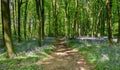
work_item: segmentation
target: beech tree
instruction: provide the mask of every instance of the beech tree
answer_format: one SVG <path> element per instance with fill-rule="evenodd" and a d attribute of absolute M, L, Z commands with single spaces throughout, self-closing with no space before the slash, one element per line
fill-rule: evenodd
<path fill-rule="evenodd" d="M 26 40 L 29 39 L 36 38 L 39 40 L 39 44 L 41 44 L 41 42 L 44 38 L 46 36 L 54 36 L 56 37 L 60 35 L 64 36 L 68 38 L 84 36 L 90 36 L 103 38 L 104 36 L 108 36 L 108 40 L 111 45 L 112 43 L 112 37 L 117 37 L 118 39 L 118 43 L 120 40 L 120 11 L 119 0 L 33 0 L 10 0 L 10 14 L 12 32 L 12 37 L 15 41 L 17 39 L 19 42 L 24 39 Z M 0 31 L 4 33 L 2 27 Z M 1 38 L 2 36 L 2 35 L 0 36 Z M 12 9 L 11 7 L 12 5 Z"/>
<path fill-rule="evenodd" d="M 42 36 L 44 39 L 45 31 L 45 27 L 44 29 L 45 25 L 45 13 L 44 4 L 44 0 L 41 0 L 42 2 L 41 14 L 42 18 Z"/>
<path fill-rule="evenodd" d="M 118 37 L 117 42 L 120 43 L 120 11 L 119 0 L 117 4 L 118 16 Z"/>
<path fill-rule="evenodd" d="M 1 0 L 1 4 L 2 8 L 1 6 L 2 20 L 2 22 L 3 26 L 2 24 L 3 30 L 3 34 L 5 45 L 7 49 L 8 55 L 10 57 L 14 57 L 15 55 L 13 51 L 13 44 L 11 36 L 11 25 L 10 14 L 9 1 L 10 0 Z"/>
<path fill-rule="evenodd" d="M 21 11 L 20 13 L 21 8 L 22 0 L 18 0 L 18 40 L 20 43 L 21 39 L 21 19 L 20 21 L 21 13 L 20 15 Z"/>
<path fill-rule="evenodd" d="M 35 0 L 36 4 L 36 8 L 37 18 L 38 30 L 38 41 L 40 47 L 41 45 L 41 41 L 42 39 L 41 36 L 42 38 L 41 34 L 42 36 L 41 32 L 41 28 L 40 15 L 40 0 Z"/>
<path fill-rule="evenodd" d="M 27 16 L 28 8 L 28 4 L 29 0 L 26 0 L 25 3 L 25 10 L 24 15 L 25 13 L 24 22 L 24 37 L 26 40 L 27 32 L 26 28 L 27 22 Z"/>
<path fill-rule="evenodd" d="M 109 44 L 112 45 L 112 27 L 111 29 L 112 22 L 111 20 L 112 16 L 112 12 L 111 14 L 112 8 L 112 0 L 106 0 L 106 4 L 107 12 L 107 28 L 108 36 Z"/>

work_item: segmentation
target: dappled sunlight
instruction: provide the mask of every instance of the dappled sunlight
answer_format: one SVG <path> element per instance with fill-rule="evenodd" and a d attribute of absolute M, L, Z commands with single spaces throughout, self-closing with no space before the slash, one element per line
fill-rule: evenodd
<path fill-rule="evenodd" d="M 73 50 L 65 51 L 68 53 L 77 52 L 79 51 L 75 49 L 71 49 Z"/>
<path fill-rule="evenodd" d="M 84 40 L 93 40 L 97 41 L 98 40 L 102 40 L 98 37 L 94 37 L 84 36 L 80 36 L 82 37 L 78 37 L 77 39 Z"/>
<path fill-rule="evenodd" d="M 43 46 L 39 47 L 38 44 L 37 40 L 25 41 L 24 41 L 20 43 L 14 43 L 15 45 L 15 50 L 17 51 L 16 55 L 19 56 L 28 56 L 26 57 L 35 56 L 39 56 L 40 53 L 41 55 L 42 51 L 43 53 L 45 49 L 51 49 L 55 47 L 51 44 L 49 43 L 52 42 L 52 38 L 51 41 L 47 42 L 48 43 L 50 44 L 41 45 Z"/>
<path fill-rule="evenodd" d="M 80 54 L 78 50 L 74 49 L 71 48 L 66 46 L 67 45 L 61 44 L 60 45 L 58 41 L 56 45 L 55 43 L 55 46 L 54 51 L 51 55 L 52 58 L 49 58 L 51 57 L 44 59 L 46 60 L 39 61 L 35 64 L 39 65 L 37 66 L 42 65 L 43 70 L 92 70 L 92 69 L 91 65 L 87 65 L 89 64 L 84 60 L 84 57 Z"/>
<path fill-rule="evenodd" d="M 19 66 L 28 66 L 30 64 L 26 62 L 22 62 L 24 63 L 20 63 L 15 66 L 21 67 Z"/>
<path fill-rule="evenodd" d="M 51 53 L 52 51 L 52 50 L 54 47 L 54 45 L 52 45 L 53 39 L 50 39 L 48 42 L 47 39 L 43 42 L 47 44 L 43 44 L 40 48 L 38 45 L 38 41 L 36 39 L 32 40 L 25 40 L 19 43 L 20 42 L 15 41 L 14 44 L 14 48 L 16 51 L 16 57 L 9 59 L 5 56 L 7 56 L 7 54 L 8 53 L 4 52 L 5 48 L 0 49 L 0 66 L 1 64 L 4 65 L 8 65 L 6 66 L 10 68 L 8 69 L 14 70 L 15 66 L 17 68 L 26 68 L 28 67 L 33 69 L 33 67 L 37 67 L 37 63 L 36 65 L 37 61 L 39 64 L 39 61 L 44 60 L 44 61 L 47 60 L 52 59 L 52 56 L 48 55 L 48 54 L 49 49 Z M 1 69 L 5 70 L 4 69 L 4 68 L 0 68 Z M 39 65 L 38 68 L 40 67 Z M 48 50 L 46 50 L 47 48 Z"/>
<path fill-rule="evenodd" d="M 78 52 L 79 51 L 75 49 L 71 49 L 67 50 L 64 48 L 60 49 L 58 49 L 57 52 L 53 53 L 56 55 L 65 56 L 69 55 L 69 53 L 74 55 L 77 51 Z M 67 49 L 68 49 L 68 48 L 67 47 Z"/>
<path fill-rule="evenodd" d="M 0 65 L 4 65 L 6 66 L 2 68 L 0 68 L 0 70 L 18 70 L 20 68 L 30 66 L 35 64 L 35 62 L 36 62 L 41 59 L 38 57 L 16 57 L 14 58 L 9 58 L 8 60 L 8 58 L 4 60 L 0 60 Z M 2 67 L 3 66 L 1 66 L 1 67 Z M 6 68 L 7 68 L 8 69 L 6 69 Z"/>
<path fill-rule="evenodd" d="M 83 65 L 87 63 L 85 61 L 82 57 L 77 63 L 78 64 L 83 64 Z"/>
<path fill-rule="evenodd" d="M 58 49 L 57 51 L 59 52 L 66 51 L 66 49 L 62 48 L 64 49 Z"/>
<path fill-rule="evenodd" d="M 100 59 L 101 62 L 109 61 L 110 60 L 108 54 L 102 54 L 102 57 Z"/>
<path fill-rule="evenodd" d="M 53 54 L 63 56 L 69 55 L 65 52 L 57 52 Z"/>
<path fill-rule="evenodd" d="M 44 64 L 48 64 L 52 62 L 43 62 L 46 61 L 51 60 L 55 58 L 50 55 L 47 55 L 44 53 L 42 53 L 46 55 L 42 60 L 37 61 L 35 64 L 39 65 Z"/>
<path fill-rule="evenodd" d="M 117 38 L 114 38 L 113 41 L 116 42 L 117 42 Z"/>
<path fill-rule="evenodd" d="M 72 44 L 73 48 L 71 48 L 67 45 L 61 41 L 56 44 L 52 45 L 53 44 L 45 44 L 41 47 L 38 47 L 36 40 L 32 41 L 24 41 L 20 43 L 16 43 L 15 48 L 16 51 L 17 49 L 17 56 L 13 59 L 7 59 L 4 57 L 5 58 L 1 57 L 6 55 L 6 53 L 2 54 L 1 52 L 0 57 L 0 62 L 10 62 L 14 60 L 15 61 L 15 65 L 14 66 L 22 67 L 23 66 L 29 66 L 33 65 L 40 66 L 44 69 L 42 70 L 70 70 L 71 67 L 71 70 L 93 70 L 94 67 L 93 66 L 91 63 L 93 63 L 97 65 L 100 69 L 100 66 L 106 66 L 106 68 L 112 66 L 110 67 L 117 65 L 115 66 L 119 66 L 119 62 L 120 56 L 119 57 L 120 50 L 119 45 L 114 45 L 114 47 L 109 47 L 109 46 L 106 41 L 98 40 L 97 40 L 93 38 L 92 40 L 83 40 L 79 39 L 72 41 L 68 41 L 68 43 Z M 52 50 L 53 53 L 52 54 L 50 50 Z M 51 40 L 50 42 L 52 42 Z M 87 62 L 88 61 L 90 62 Z M 111 64 L 112 63 L 114 64 Z"/>
<path fill-rule="evenodd" d="M 80 67 L 80 70 L 87 70 L 83 67 Z"/>
<path fill-rule="evenodd" d="M 99 70 L 104 70 L 102 69 L 111 70 L 109 69 L 116 70 L 114 69 L 118 70 L 120 67 L 119 68 L 120 60 L 119 62 L 120 58 L 119 54 L 120 52 L 120 45 L 116 43 L 113 44 L 115 45 L 109 46 L 108 42 L 108 38 L 106 37 L 101 38 L 103 39 L 95 38 L 84 37 L 82 38 L 83 37 L 73 40 L 69 41 L 69 44 L 75 48 L 80 51 L 80 53 L 84 55 L 86 60 L 95 65 L 95 68 Z M 113 41 L 115 42 L 118 40 L 114 38 Z M 82 64 L 82 62 L 77 62 L 80 63 Z"/>
<path fill-rule="evenodd" d="M 120 70 L 120 0 L 0 0 L 0 70 Z"/>

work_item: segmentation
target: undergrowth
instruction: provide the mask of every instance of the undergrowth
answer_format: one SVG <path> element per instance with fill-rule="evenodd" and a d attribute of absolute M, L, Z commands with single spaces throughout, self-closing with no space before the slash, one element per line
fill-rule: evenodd
<path fill-rule="evenodd" d="M 5 48 L 0 47 L 0 49 L 4 49 L 0 51 L 0 70 L 42 70 L 42 66 L 41 65 L 37 65 L 36 63 L 41 60 L 42 60 L 50 54 L 52 53 L 52 49 L 55 47 L 51 44 L 55 43 L 56 40 L 52 39 L 44 39 L 42 42 L 43 45 L 40 47 L 39 48 L 37 40 L 32 40 L 22 41 L 21 43 L 15 42 L 14 43 L 14 49 L 16 53 L 16 57 L 14 58 L 7 58 L 7 51 L 6 53 Z"/>
<path fill-rule="evenodd" d="M 96 70 L 120 70 L 120 54 L 119 56 L 120 52 L 120 44 L 114 44 L 113 46 L 109 46 L 107 42 L 103 41 L 95 41 L 81 40 L 72 40 L 67 43 L 71 46 L 71 47 L 76 49 L 80 51 L 79 52 L 83 55 L 86 60 L 87 61 L 93 64 L 95 69 Z"/>

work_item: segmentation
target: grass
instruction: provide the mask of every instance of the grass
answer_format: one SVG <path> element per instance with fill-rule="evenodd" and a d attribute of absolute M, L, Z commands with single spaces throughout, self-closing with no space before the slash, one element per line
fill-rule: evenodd
<path fill-rule="evenodd" d="M 55 40 L 53 39 L 48 40 L 50 39 L 44 39 L 43 42 L 43 46 L 39 47 L 38 44 L 37 40 L 32 40 L 22 41 L 21 43 L 15 42 L 14 43 L 14 49 L 16 53 L 17 56 L 14 58 L 9 58 L 5 57 L 7 56 L 6 50 L 5 52 L 5 48 L 1 47 L 0 48 L 0 49 L 4 49 L 0 51 L 0 70 L 42 70 L 42 66 L 41 65 L 37 65 L 36 63 L 41 60 L 42 60 L 50 54 L 52 53 L 52 49 L 55 47 L 51 44 L 55 43 Z"/>
<path fill-rule="evenodd" d="M 71 48 L 74 48 L 80 51 L 81 54 L 85 56 L 83 57 L 89 62 L 93 64 L 95 68 L 95 70 L 120 70 L 120 60 L 119 62 L 120 58 L 120 54 L 119 56 L 120 52 L 120 44 L 116 44 L 112 46 L 109 46 L 107 42 L 103 41 L 94 41 L 80 40 L 71 40 L 70 42 L 69 40 L 69 45 L 73 47 Z"/>
<path fill-rule="evenodd" d="M 42 41 L 43 42 L 43 46 L 41 47 L 38 46 L 38 43 L 36 39 L 32 40 L 22 41 L 21 43 L 15 42 L 14 43 L 14 48 L 16 51 L 16 55 L 18 55 L 14 58 L 6 58 L 7 54 L 4 47 L 0 47 L 0 70 L 42 70 L 42 66 L 36 64 L 37 62 L 42 60 L 47 56 L 52 53 L 52 49 L 55 47 L 51 44 L 53 44 L 57 41 L 55 39 L 51 39 L 47 38 Z M 70 40 L 68 41 L 68 45 L 72 46 L 71 47 L 76 49 L 80 51 L 80 52 L 84 57 L 86 60 L 87 61 L 93 64 L 95 68 L 95 70 L 120 70 L 120 54 L 119 56 L 120 52 L 120 44 L 114 44 L 113 46 L 109 46 L 107 42 L 105 41 L 97 40 L 99 41 L 89 40 L 81 40 L 77 39 L 79 40 Z"/>
<path fill-rule="evenodd" d="M 36 69 L 34 68 L 39 69 L 42 67 L 36 65 L 35 62 L 36 62 L 41 59 L 39 58 L 41 57 L 29 57 L 27 58 L 20 58 L 8 59 L 0 61 L 0 70 L 31 70 Z M 37 67 L 38 68 L 36 68 L 36 67 Z"/>

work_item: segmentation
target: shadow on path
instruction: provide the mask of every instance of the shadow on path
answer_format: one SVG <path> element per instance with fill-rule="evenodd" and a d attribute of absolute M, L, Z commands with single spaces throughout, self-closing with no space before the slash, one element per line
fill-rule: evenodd
<path fill-rule="evenodd" d="M 45 70 L 93 70 L 93 68 L 91 64 L 87 63 L 84 59 L 84 57 L 76 50 L 69 47 L 65 44 L 63 39 L 59 39 L 57 43 L 55 44 L 55 48 L 53 53 L 45 59 L 43 61 L 39 61 L 35 64 L 40 65 L 42 65 L 42 69 Z"/>

